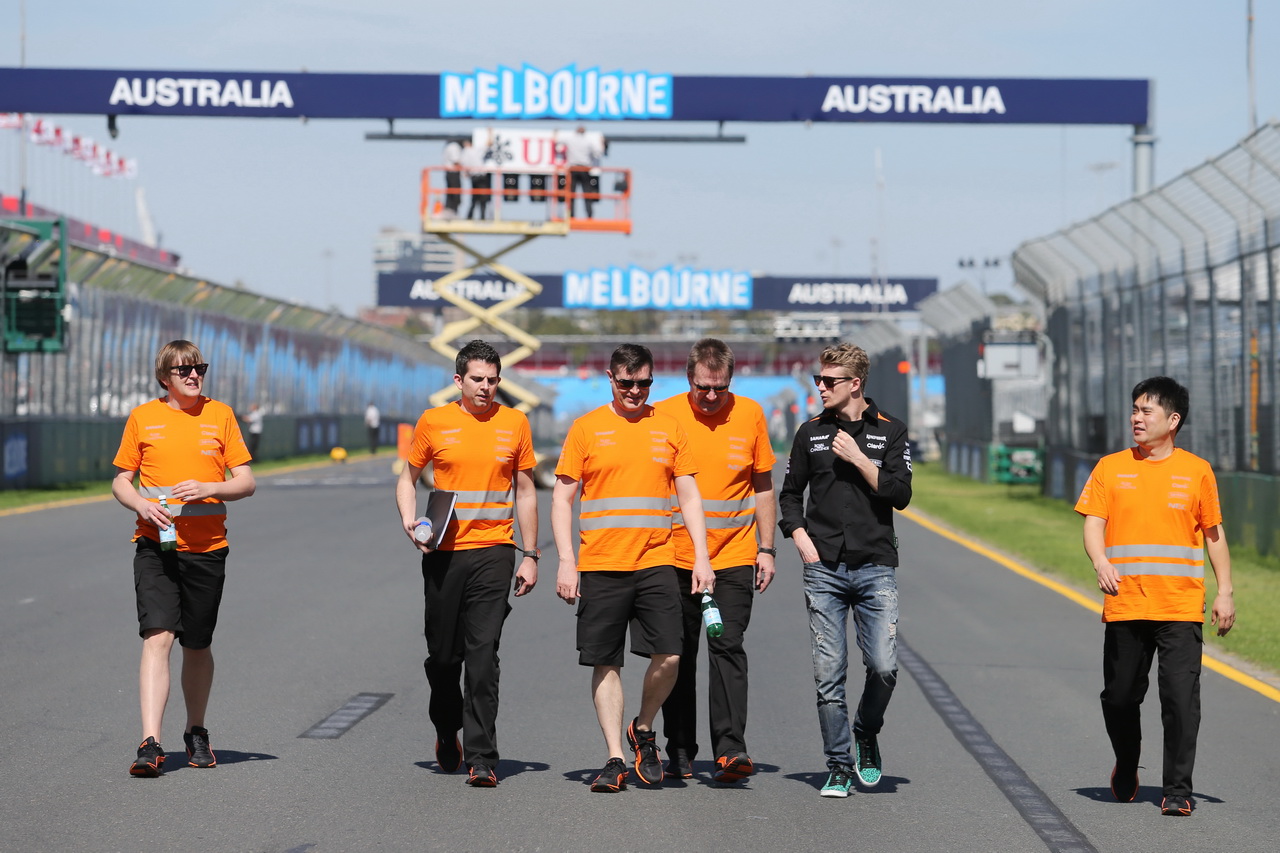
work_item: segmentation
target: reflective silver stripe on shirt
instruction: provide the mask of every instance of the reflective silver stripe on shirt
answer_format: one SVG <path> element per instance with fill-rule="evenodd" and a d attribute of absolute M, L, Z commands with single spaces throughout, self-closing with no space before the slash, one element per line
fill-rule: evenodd
<path fill-rule="evenodd" d="M 461 503 L 500 503 L 511 504 L 514 497 L 511 488 L 504 491 L 455 491 L 457 501 Z"/>
<path fill-rule="evenodd" d="M 741 512 L 747 510 L 754 510 L 756 503 L 754 494 L 738 500 L 713 500 L 703 499 L 702 503 L 705 512 Z"/>
<path fill-rule="evenodd" d="M 1132 563 L 1112 563 L 1121 576 L 1138 575 L 1153 575 L 1175 577 L 1204 578 L 1204 570 L 1203 563 L 1196 565 L 1175 563 L 1143 562 L 1136 562 Z"/>
<path fill-rule="evenodd" d="M 169 511 L 173 517 L 184 516 L 192 517 L 199 516 L 226 516 L 226 505 L 221 501 L 212 501 L 190 504 L 172 503 L 168 504 Z M 168 497 L 171 491 L 171 487 L 139 487 L 139 494 L 146 498 L 157 499 L 162 495 Z"/>
<path fill-rule="evenodd" d="M 639 510 L 670 511 L 670 499 L 665 497 L 660 498 L 640 497 L 618 497 L 614 498 L 603 498 L 581 501 L 581 513 L 620 510 Z"/>
<path fill-rule="evenodd" d="M 589 531 L 605 529 L 630 528 L 646 528 L 666 530 L 670 528 L 670 519 L 666 516 L 650 516 L 612 515 L 578 519 L 580 531 Z"/>
<path fill-rule="evenodd" d="M 513 518 L 513 511 L 511 507 L 480 507 L 474 508 L 455 506 L 454 514 L 457 519 L 470 521 L 477 520 L 509 520 Z"/>
<path fill-rule="evenodd" d="M 704 516 L 706 529 L 729 529 L 746 527 L 755 523 L 755 514 L 753 512 L 743 515 L 726 517 Z M 674 524 L 684 525 L 682 512 L 676 509 L 671 517 Z"/>
<path fill-rule="evenodd" d="M 226 505 L 220 501 L 214 503 L 200 503 L 176 505 L 170 505 L 169 510 L 173 516 L 185 516 L 189 517 L 200 516 L 226 516 Z"/>
<path fill-rule="evenodd" d="M 1148 544 L 1113 546 L 1105 548 L 1105 553 L 1108 559 L 1135 558 L 1150 558 L 1181 559 L 1201 561 L 1203 557 L 1203 549 L 1194 547 Z"/>
<path fill-rule="evenodd" d="M 747 516 L 725 517 L 719 517 L 709 516 L 705 518 L 705 526 L 707 530 L 722 529 L 728 529 L 748 527 L 754 523 L 754 514 Z"/>

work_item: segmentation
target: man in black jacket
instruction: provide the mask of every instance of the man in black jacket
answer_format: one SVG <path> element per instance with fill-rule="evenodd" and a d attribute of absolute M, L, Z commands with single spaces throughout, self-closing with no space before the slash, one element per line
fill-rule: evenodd
<path fill-rule="evenodd" d="M 804 564 L 804 590 L 809 613 L 819 718 L 830 775 L 820 794 L 825 797 L 847 797 L 853 781 L 870 789 L 880 782 L 882 766 L 877 738 L 897 679 L 896 642 L 898 603 L 895 569 L 899 563 L 892 511 L 906 507 L 911 498 L 911 464 L 906 424 L 879 411 L 873 400 L 863 395 L 870 362 L 864 350 L 849 343 L 827 347 L 820 356 L 821 372 L 814 376 L 824 407 L 823 413 L 802 425 L 795 436 L 780 500 L 782 533 L 794 541 Z M 846 627 L 850 608 L 856 625 L 856 639 L 866 666 L 865 684 L 851 731 L 845 693 L 848 664 Z M 806 487 L 810 492 L 807 509 L 803 500 Z"/>

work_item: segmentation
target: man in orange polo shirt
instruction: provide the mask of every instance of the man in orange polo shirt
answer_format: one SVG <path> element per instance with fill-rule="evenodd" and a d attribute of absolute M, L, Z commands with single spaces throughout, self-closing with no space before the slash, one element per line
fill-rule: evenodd
<path fill-rule="evenodd" d="M 499 404 L 496 397 L 501 367 L 500 355 L 484 340 L 472 340 L 456 356 L 454 381 L 461 393 L 460 400 L 424 411 L 417 424 L 407 462 L 396 485 L 396 500 L 404 532 L 420 553 L 425 596 L 424 629 L 429 654 L 423 664 L 431 690 L 429 716 L 436 730 L 436 764 L 446 772 L 456 772 L 464 759 L 469 769 L 467 784 L 477 788 L 498 785 L 496 727 L 499 698 L 499 645 L 505 620 L 511 608 L 506 595 L 514 580 L 515 596 L 525 595 L 536 585 L 538 571 L 538 513 L 532 471 L 535 465 L 529 421 L 522 412 Z M 425 465 L 433 464 L 435 487 L 456 493 L 455 518 L 447 526 L 438 550 L 413 539 L 417 516 L 416 483 Z M 525 550 L 515 547 L 513 521 L 518 521 Z"/>
<path fill-rule="evenodd" d="M 1158 682 L 1164 733 L 1162 814 L 1177 816 L 1191 815 L 1192 778 L 1200 719 L 1200 681 L 1205 600 L 1203 553 L 1207 550 L 1218 586 L 1210 615 L 1220 637 L 1230 631 L 1235 619 L 1229 552 L 1224 533 L 1215 477 L 1208 462 L 1175 446 L 1176 435 L 1188 418 L 1189 396 L 1187 389 L 1167 376 L 1140 381 L 1132 391 L 1131 429 L 1136 446 L 1100 459 L 1074 508 L 1084 516 L 1084 546 L 1097 574 L 1098 586 L 1104 593 L 1104 688 L 1100 698 L 1106 727 L 1115 755 L 1110 787 L 1117 800 L 1128 803 L 1136 798 L 1141 741 L 1140 707 L 1148 687 L 1152 659 L 1158 655 Z"/>
<path fill-rule="evenodd" d="M 249 463 L 251 459 L 232 408 L 202 395 L 203 379 L 209 367 L 194 343 L 177 339 L 162 347 L 155 359 L 155 377 L 166 394 L 131 411 L 116 458 L 112 492 L 118 503 L 136 514 L 134 572 L 139 628 L 143 643 L 139 680 L 143 739 L 129 773 L 140 777 L 161 776 L 166 758 L 160 742 L 163 717 L 170 689 L 170 654 L 175 638 L 183 649 L 182 684 L 187 716 L 184 737 L 190 767 L 211 768 L 217 764 L 204 723 L 214 672 L 211 644 L 223 588 L 228 544 L 226 538 L 226 502 L 252 496 L 256 487 Z M 176 548 L 161 547 L 171 527 L 176 533 Z M 167 500 L 167 511 L 158 501 Z"/>
<path fill-rule="evenodd" d="M 560 457 L 552 501 L 552 528 L 558 552 L 557 595 L 570 604 L 578 601 L 577 638 L 580 665 L 592 666 L 592 697 L 608 753 L 607 764 L 591 786 L 594 792 L 612 793 L 625 789 L 628 769 L 622 757 L 623 692 L 621 674 L 627 630 L 631 624 L 632 653 L 649 658 L 638 714 L 625 730 L 639 779 L 654 786 L 662 781 L 663 770 L 652 722 L 676 680 L 682 641 L 682 616 L 671 529 L 671 493 L 676 494 L 694 553 L 690 591 L 715 588 L 715 577 L 708 559 L 702 502 L 694 478 L 696 465 L 683 429 L 676 419 L 646 404 L 653 373 L 652 355 L 643 345 L 623 344 L 613 352 L 607 372 L 613 392 L 612 402 L 578 418 L 569 429 Z M 572 535 L 573 503 L 582 489 L 577 559 Z"/>
<path fill-rule="evenodd" d="M 655 408 L 676 418 L 685 431 L 699 467 L 697 479 L 706 519 L 708 554 L 716 579 L 716 599 L 725 625 L 722 636 L 708 639 L 708 698 L 711 744 L 715 758 L 714 780 L 725 783 L 737 782 L 752 774 L 754 767 L 745 745 L 748 691 L 748 663 L 743 641 L 752 610 L 753 591 L 764 592 L 774 576 L 776 506 L 772 470 L 776 461 L 761 406 L 728 390 L 734 373 L 734 353 L 723 341 L 707 337 L 694 344 L 687 361 L 688 391 L 659 402 Z M 677 681 L 662 710 L 669 758 L 668 772 L 683 779 L 693 776 L 692 763 L 698 751 L 696 736 L 697 701 L 696 696 L 697 654 L 703 630 L 700 593 L 683 594 L 683 644 Z M 694 553 L 688 533 L 677 514 L 674 526 L 677 574 L 683 587 L 690 587 Z"/>

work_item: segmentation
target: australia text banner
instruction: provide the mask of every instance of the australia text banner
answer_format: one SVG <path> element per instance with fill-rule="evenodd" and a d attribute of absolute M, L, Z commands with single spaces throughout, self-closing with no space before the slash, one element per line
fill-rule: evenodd
<path fill-rule="evenodd" d="M 542 292 L 522 305 L 531 308 L 575 308 L 601 310 L 759 310 L 813 313 L 898 313 L 918 310 L 919 301 L 937 292 L 938 283 L 936 278 L 903 278 L 772 276 L 755 276 L 744 270 L 667 267 L 648 269 L 631 266 L 591 268 L 557 274 L 537 274 L 529 276 L 542 286 Z M 430 308 L 444 303 L 434 286 L 435 276 L 409 272 L 385 272 L 378 275 L 378 302 L 380 306 Z M 519 296 L 524 290 L 519 284 L 491 272 L 481 272 L 451 285 L 454 293 L 481 305 L 489 306 Z"/>
<path fill-rule="evenodd" d="M 1150 81 L 1141 79 L 681 76 L 662 70 L 585 68 L 572 65 L 546 70 L 516 63 L 506 66 L 429 74 L 25 68 L 0 68 L 0 112 L 64 114 L 411 119 L 618 121 L 865 122 L 1144 125 L 1149 119 Z"/>

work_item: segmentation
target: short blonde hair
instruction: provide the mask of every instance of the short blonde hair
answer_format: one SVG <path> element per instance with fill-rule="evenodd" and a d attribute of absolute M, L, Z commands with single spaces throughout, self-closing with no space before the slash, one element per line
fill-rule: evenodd
<path fill-rule="evenodd" d="M 869 357 L 863 349 L 855 345 L 846 342 L 826 347 L 821 353 L 820 362 L 822 366 L 835 366 L 845 370 L 849 375 L 860 380 L 860 385 L 865 386 L 869 369 Z"/>
<path fill-rule="evenodd" d="M 167 388 L 166 380 L 169 376 L 171 368 L 184 364 L 198 364 L 203 362 L 203 357 L 198 347 L 192 342 L 180 339 L 169 342 L 162 347 L 157 354 L 155 361 L 155 377 L 161 386 Z"/>

